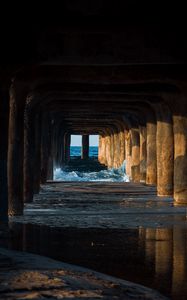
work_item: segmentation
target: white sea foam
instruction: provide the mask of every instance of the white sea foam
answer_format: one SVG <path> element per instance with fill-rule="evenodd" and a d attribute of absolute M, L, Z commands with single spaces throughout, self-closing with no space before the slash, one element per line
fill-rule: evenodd
<path fill-rule="evenodd" d="M 102 170 L 98 172 L 84 172 L 74 171 L 68 172 L 58 168 L 54 170 L 54 180 L 61 181 L 79 181 L 86 182 L 90 181 L 119 182 L 129 182 L 129 178 L 125 173 L 125 160 L 123 164 L 119 169 L 114 169 L 114 168 L 106 170 Z"/>

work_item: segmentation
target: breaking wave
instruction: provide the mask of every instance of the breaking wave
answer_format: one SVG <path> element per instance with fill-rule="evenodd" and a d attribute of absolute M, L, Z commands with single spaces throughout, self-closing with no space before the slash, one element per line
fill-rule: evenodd
<path fill-rule="evenodd" d="M 69 172 L 62 169 L 58 168 L 54 170 L 54 180 L 59 181 L 76 181 L 89 182 L 87 181 L 94 182 L 98 181 L 105 182 L 129 182 L 129 178 L 125 173 L 125 160 L 123 164 L 120 168 L 116 169 L 112 168 L 112 169 L 103 170 L 96 172 L 89 172 L 71 171 Z"/>

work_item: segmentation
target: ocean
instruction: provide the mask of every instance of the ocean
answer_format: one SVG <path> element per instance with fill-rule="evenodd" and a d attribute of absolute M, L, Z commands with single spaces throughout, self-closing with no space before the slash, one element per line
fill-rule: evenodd
<path fill-rule="evenodd" d="M 69 171 L 67 167 L 66 166 L 63 170 L 59 168 L 54 170 L 54 180 L 61 181 L 69 181 L 96 182 L 100 181 L 101 182 L 127 182 L 130 180 L 129 179 L 125 172 L 125 160 L 123 164 L 119 169 L 114 169 L 114 168 L 91 172 L 89 171 L 78 171 L 77 169 Z M 71 151 L 70 153 L 72 157 L 80 157 L 81 155 L 81 147 L 77 146 L 73 146 L 71 147 Z M 95 159 L 97 158 L 98 154 L 98 147 L 97 147 L 91 146 L 93 147 L 89 147 L 89 157 Z"/>
<path fill-rule="evenodd" d="M 73 156 L 81 156 L 81 147 L 79 146 L 71 146 L 70 149 L 70 155 Z M 92 157 L 97 157 L 98 155 L 98 147 L 96 146 L 90 146 L 89 149 L 89 156 Z"/>

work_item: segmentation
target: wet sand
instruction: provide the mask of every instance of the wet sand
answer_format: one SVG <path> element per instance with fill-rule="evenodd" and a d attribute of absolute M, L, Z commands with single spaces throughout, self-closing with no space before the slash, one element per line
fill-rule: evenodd
<path fill-rule="evenodd" d="M 133 299 L 160 300 L 164 300 L 165 298 L 155 291 L 139 285 L 110 277 L 87 269 L 66 264 L 43 257 L 35 255 L 2 249 L 0 247 L 0 262 L 1 266 L 0 273 L 0 295 L 1 299 L 17 300 L 34 299 L 89 299 L 121 299 L 128 300 Z"/>
<path fill-rule="evenodd" d="M 82 266 L 120 278 L 142 284 L 155 289 L 165 295 L 177 300 L 185 300 L 187 296 L 186 282 L 187 278 L 187 222 L 185 206 L 174 206 L 172 198 L 160 198 L 156 196 L 155 187 L 129 183 L 89 183 L 67 182 L 59 183 L 54 182 L 42 187 L 41 195 L 35 196 L 34 203 L 25 205 L 25 215 L 21 217 L 15 217 L 10 219 L 11 236 L 8 242 L 8 248 L 40 254 L 65 262 Z"/>

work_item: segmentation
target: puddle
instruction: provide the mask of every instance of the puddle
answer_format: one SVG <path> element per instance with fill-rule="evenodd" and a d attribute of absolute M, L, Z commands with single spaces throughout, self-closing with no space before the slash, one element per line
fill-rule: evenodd
<path fill-rule="evenodd" d="M 138 283 L 155 289 L 175 300 L 182 300 L 187 299 L 187 229 L 175 225 L 170 228 L 146 228 L 140 227 L 136 229 L 88 229 L 58 228 L 39 225 L 27 224 L 11 223 L 11 236 L 8 242 L 8 247 L 11 249 L 26 251 L 50 257 L 65 262 L 87 267 L 95 270 L 101 272 Z"/>

